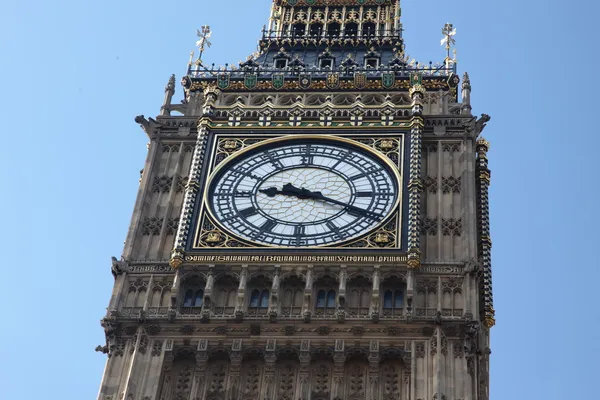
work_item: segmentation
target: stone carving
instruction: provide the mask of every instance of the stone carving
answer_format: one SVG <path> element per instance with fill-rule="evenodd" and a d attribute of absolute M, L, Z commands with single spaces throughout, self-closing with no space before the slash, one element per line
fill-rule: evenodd
<path fill-rule="evenodd" d="M 319 365 L 314 371 L 314 384 L 312 392 L 312 399 L 317 400 L 330 400 L 329 383 L 331 368 L 327 365 Z"/>
<path fill-rule="evenodd" d="M 452 177 L 443 177 L 442 180 L 442 191 L 444 194 L 453 193 L 460 193 L 461 191 L 462 186 L 461 181 L 462 181 L 461 177 L 457 177 L 457 178 L 450 176 Z"/>
<path fill-rule="evenodd" d="M 428 192 L 433 194 L 437 193 L 438 189 L 438 187 L 437 178 L 429 176 L 428 176 L 424 179 L 423 183 Z"/>
<path fill-rule="evenodd" d="M 291 364 L 287 364 L 278 368 L 279 372 L 279 380 L 278 378 L 279 385 L 277 393 L 277 400 L 293 400 L 294 394 L 294 386 L 296 371 L 296 367 Z"/>
<path fill-rule="evenodd" d="M 456 218 L 447 218 L 449 219 L 442 218 L 442 234 L 445 236 L 450 236 L 452 235 L 457 236 L 461 236 L 462 232 L 462 218 L 454 219 Z"/>
<path fill-rule="evenodd" d="M 384 387 L 383 388 L 383 400 L 395 400 L 399 398 L 400 394 L 400 378 L 398 370 L 394 365 L 385 365 L 382 370 Z"/>
<path fill-rule="evenodd" d="M 152 192 L 155 193 L 168 193 L 170 190 L 172 185 L 173 179 L 173 177 L 163 176 L 159 176 L 161 177 L 155 177 L 153 183 L 152 188 Z"/>
<path fill-rule="evenodd" d="M 360 398 L 364 398 L 365 386 L 364 377 L 365 379 L 365 371 L 364 366 L 359 364 L 349 366 L 348 377 L 348 391 L 349 399 Z"/>
<path fill-rule="evenodd" d="M 223 364 L 219 364 L 214 366 L 211 372 L 210 379 L 211 379 L 210 384 L 208 391 L 209 398 L 213 398 L 220 399 L 225 392 L 225 380 L 227 373 L 227 367 Z"/>
<path fill-rule="evenodd" d="M 417 358 L 424 358 L 425 356 L 425 343 L 423 342 L 417 342 L 416 345 L 416 349 L 415 353 Z"/>
<path fill-rule="evenodd" d="M 142 234 L 145 236 L 156 236 L 160 235 L 161 228 L 163 224 L 164 219 L 156 217 L 144 217 L 142 224 Z"/>
<path fill-rule="evenodd" d="M 149 341 L 148 338 L 149 337 L 145 334 L 142 334 L 138 345 L 138 350 L 141 354 L 145 354 L 147 350 Z"/>
<path fill-rule="evenodd" d="M 245 376 L 243 392 L 243 397 L 249 399 L 253 399 L 259 396 L 260 389 L 261 377 L 262 369 L 260 365 L 256 364 L 248 364 L 245 368 Z"/>
<path fill-rule="evenodd" d="M 161 340 L 154 340 L 153 342 L 153 346 L 151 354 L 153 357 L 161 355 L 163 346 L 163 341 Z"/>
<path fill-rule="evenodd" d="M 421 230 L 421 234 L 424 235 L 428 235 L 435 236 L 437 235 L 438 225 L 438 219 L 436 218 L 432 218 L 424 217 L 422 221 Z"/>

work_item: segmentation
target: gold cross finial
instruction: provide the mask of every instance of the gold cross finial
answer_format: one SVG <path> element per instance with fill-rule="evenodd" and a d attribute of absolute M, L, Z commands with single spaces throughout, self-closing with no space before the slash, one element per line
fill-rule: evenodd
<path fill-rule="evenodd" d="M 201 58 L 206 47 L 211 47 L 212 43 L 208 39 L 211 37 L 212 33 L 210 26 L 206 25 L 201 27 L 201 30 L 197 30 L 197 35 L 199 39 L 196 43 L 196 47 L 198 47 L 199 51 L 198 57 L 197 61 L 201 62 Z"/>

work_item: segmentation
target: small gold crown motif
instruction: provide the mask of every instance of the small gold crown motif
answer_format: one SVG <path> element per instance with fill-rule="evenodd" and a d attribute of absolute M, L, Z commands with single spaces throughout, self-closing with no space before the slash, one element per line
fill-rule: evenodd
<path fill-rule="evenodd" d="M 375 243 L 381 244 L 385 244 L 390 242 L 390 238 L 388 233 L 383 232 L 379 232 L 378 234 L 377 232 L 375 239 L 374 238 Z"/>
<path fill-rule="evenodd" d="M 224 149 L 229 149 L 227 150 L 235 149 L 238 147 L 238 143 L 234 140 L 226 140 L 223 146 Z"/>
<path fill-rule="evenodd" d="M 216 232 L 211 232 L 209 233 L 208 234 L 206 240 L 207 243 L 218 243 L 222 241 L 222 238 L 220 233 Z"/>

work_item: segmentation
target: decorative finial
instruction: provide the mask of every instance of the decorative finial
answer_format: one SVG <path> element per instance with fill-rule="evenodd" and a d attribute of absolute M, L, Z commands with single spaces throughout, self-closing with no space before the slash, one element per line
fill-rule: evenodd
<path fill-rule="evenodd" d="M 197 35 L 199 39 L 196 43 L 196 47 L 198 47 L 199 51 L 197 62 L 199 61 L 201 64 L 201 58 L 206 47 L 211 47 L 212 43 L 208 39 L 212 36 L 212 32 L 209 26 L 201 26 L 201 31 L 197 29 Z"/>
<path fill-rule="evenodd" d="M 444 37 L 441 41 L 441 45 L 444 46 L 447 52 L 447 56 L 445 61 L 448 69 L 450 62 L 456 61 L 450 58 L 450 52 L 452 47 L 456 42 L 454 38 L 456 34 L 456 28 L 453 27 L 453 24 L 447 23 L 442 30 Z"/>

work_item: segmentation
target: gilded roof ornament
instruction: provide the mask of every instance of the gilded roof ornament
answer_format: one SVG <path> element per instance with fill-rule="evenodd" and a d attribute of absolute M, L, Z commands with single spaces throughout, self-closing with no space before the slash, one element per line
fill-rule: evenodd
<path fill-rule="evenodd" d="M 446 47 L 447 55 L 445 61 L 447 68 L 450 68 L 451 64 L 456 63 L 456 51 L 454 48 L 454 58 L 450 58 L 452 47 L 456 42 L 454 38 L 457 32 L 453 25 L 454 24 L 447 23 L 442 30 L 444 37 L 441 41 L 441 45 Z"/>
<path fill-rule="evenodd" d="M 201 30 L 197 30 L 197 35 L 199 39 L 196 43 L 196 47 L 198 47 L 199 52 L 197 62 L 199 64 L 201 64 L 201 59 L 206 47 L 210 48 L 212 44 L 208 39 L 212 36 L 212 32 L 210 26 L 206 25 L 201 27 Z"/>

